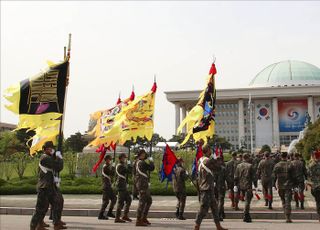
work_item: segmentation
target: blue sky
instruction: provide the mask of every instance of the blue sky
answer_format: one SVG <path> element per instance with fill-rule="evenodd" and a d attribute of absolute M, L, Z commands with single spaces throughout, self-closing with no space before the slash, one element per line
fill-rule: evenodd
<path fill-rule="evenodd" d="M 319 55 L 320 51 L 320 2 L 266 2 L 226 2 L 210 1 L 200 2 L 196 1 L 158 2 L 154 1 L 124 2 L 97 1 L 43 2 L 5 2 L 1 1 L 1 92 L 10 85 L 35 74 L 45 67 L 47 60 L 57 61 L 62 59 L 64 46 L 67 42 L 68 33 L 72 33 L 71 79 L 68 94 L 65 127 L 66 136 L 78 131 L 84 132 L 88 125 L 89 114 L 97 110 L 113 106 L 120 91 L 123 98 L 129 96 L 133 84 L 137 95 L 147 92 L 152 85 L 153 75 L 157 73 L 158 91 L 156 100 L 155 131 L 168 138 L 174 133 L 174 106 L 166 101 L 164 91 L 202 89 L 214 54 L 217 59 L 217 88 L 231 88 L 246 87 L 258 72 L 268 65 L 278 61 L 291 59 L 305 61 L 320 67 Z M 4 108 L 5 99 L 1 98 L 1 122 L 17 123 L 18 118 Z"/>

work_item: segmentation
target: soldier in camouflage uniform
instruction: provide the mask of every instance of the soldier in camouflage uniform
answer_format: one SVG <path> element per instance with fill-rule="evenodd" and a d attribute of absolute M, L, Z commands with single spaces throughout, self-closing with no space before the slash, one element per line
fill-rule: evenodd
<path fill-rule="evenodd" d="M 116 202 L 116 196 L 113 190 L 112 185 L 112 178 L 115 174 L 114 163 L 111 163 L 112 159 L 112 155 L 106 155 L 105 159 L 105 163 L 102 169 L 102 179 L 103 187 L 102 191 L 103 195 L 102 200 L 102 205 L 99 214 L 98 219 L 108 219 L 108 217 L 110 217 L 115 218 L 115 217 L 112 212 L 115 204 Z M 110 203 L 109 210 L 106 217 L 104 214 L 105 210 L 107 207 L 109 203 L 109 201 L 111 201 Z"/>
<path fill-rule="evenodd" d="M 255 175 L 254 170 L 252 164 L 248 163 L 250 162 L 250 158 L 249 154 L 244 154 L 243 158 L 244 160 L 243 162 L 238 165 L 236 169 L 234 178 L 235 182 L 235 185 L 242 194 L 244 194 L 245 200 L 245 205 L 243 221 L 246 222 L 252 222 L 252 220 L 250 214 L 250 205 L 253 195 L 252 188 L 254 181 Z"/>
<path fill-rule="evenodd" d="M 282 202 L 287 223 L 291 223 L 292 222 L 291 217 L 291 210 L 292 190 L 294 182 L 294 169 L 290 161 L 287 160 L 287 154 L 288 153 L 285 152 L 281 153 L 281 161 L 276 164 L 273 170 L 273 175 L 274 181 L 273 185 L 277 189 Z"/>
<path fill-rule="evenodd" d="M 148 174 L 154 170 L 155 168 L 152 157 L 148 157 L 149 163 L 145 161 L 147 157 L 145 150 L 144 151 L 143 149 L 139 151 L 138 156 L 139 160 L 136 164 L 136 171 L 135 178 L 137 189 L 139 193 L 139 202 L 137 211 L 137 215 L 136 226 L 147 226 L 151 224 L 147 219 L 147 217 L 150 207 L 152 203 L 152 199 L 149 187 L 149 178 Z"/>
<path fill-rule="evenodd" d="M 265 151 L 264 155 L 264 159 L 259 163 L 257 171 L 257 178 L 261 180 L 262 187 L 265 200 L 265 206 L 268 206 L 269 209 L 272 209 L 273 195 L 272 186 L 273 188 L 273 183 L 272 174 L 274 166 L 274 160 L 270 157 L 270 153 Z"/>
<path fill-rule="evenodd" d="M 174 172 L 172 176 L 173 187 L 173 191 L 175 192 L 177 200 L 176 213 L 176 218 L 180 220 L 185 220 L 184 215 L 183 217 L 186 200 L 186 189 L 185 182 L 187 178 L 187 171 L 184 169 L 183 164 L 183 160 L 180 156 L 177 160 L 176 167 L 174 168 Z"/>
<path fill-rule="evenodd" d="M 216 160 L 210 158 L 212 153 L 210 148 L 207 144 L 203 148 L 203 152 L 204 156 L 198 160 L 198 180 L 200 195 L 200 209 L 197 214 L 195 222 L 196 224 L 193 230 L 199 230 L 202 221 L 208 212 L 209 207 L 212 213 L 213 219 L 218 230 L 225 230 L 220 224 L 217 202 L 214 195 L 214 176 L 213 172 L 217 170 L 220 167 Z"/>
<path fill-rule="evenodd" d="M 130 160 L 126 166 L 126 158 L 127 158 L 126 154 L 120 154 L 119 158 L 119 162 L 115 169 L 117 177 L 116 185 L 118 193 L 118 197 L 116 213 L 115 223 L 123 223 L 127 221 L 132 223 L 132 221 L 128 216 L 129 210 L 132 200 L 127 188 L 128 183 L 127 182 L 127 175 L 132 171 L 130 163 Z M 121 220 L 120 218 L 121 214 L 121 211 L 124 206 L 124 215 Z"/>
<path fill-rule="evenodd" d="M 136 186 L 135 178 L 136 172 L 136 164 L 138 161 L 138 154 L 136 154 L 135 153 L 134 158 L 132 169 L 132 184 L 133 182 L 132 189 L 132 194 L 133 200 L 138 199 L 138 192 Z"/>
<path fill-rule="evenodd" d="M 299 200 L 300 202 L 300 208 L 303 209 L 304 209 L 304 197 L 305 181 L 307 178 L 307 170 L 303 162 L 300 158 L 300 154 L 299 153 L 295 153 L 294 156 L 294 160 L 291 162 L 294 168 L 296 181 L 297 182 L 294 186 L 294 197 L 296 204 L 296 208 L 299 208 Z"/>
<path fill-rule="evenodd" d="M 239 210 L 238 204 L 239 202 L 239 198 L 238 193 L 235 193 L 234 190 L 234 176 L 237 165 L 240 163 L 237 159 L 237 154 L 238 153 L 234 152 L 232 154 L 232 159 L 226 163 L 226 171 L 227 183 L 229 191 L 229 196 L 231 200 L 232 204 L 232 207 L 236 209 L 234 210 Z"/>
<path fill-rule="evenodd" d="M 43 220 L 48 209 L 49 203 L 53 204 L 57 196 L 56 187 L 55 189 L 53 172 L 60 172 L 63 168 L 63 162 L 61 153 L 57 152 L 55 157 L 52 156 L 54 152 L 54 146 L 52 141 L 47 141 L 43 147 L 44 154 L 40 157 L 39 166 L 39 178 L 37 186 L 37 199 L 36 208 L 31 220 L 30 225 L 30 230 L 43 230 L 47 229 L 43 225 Z M 58 207 L 55 205 L 51 207 L 54 209 L 53 214 L 53 222 L 55 230 L 62 229 L 66 228 L 59 222 L 59 218 L 57 215 L 58 211 Z"/>
<path fill-rule="evenodd" d="M 215 196 L 218 202 L 218 209 L 220 221 L 223 221 L 224 217 L 225 219 L 224 206 L 224 201 L 226 190 L 227 176 L 225 167 L 224 163 L 223 158 L 219 156 L 217 159 L 217 161 L 220 167 L 214 173 L 216 186 L 215 187 Z"/>
<path fill-rule="evenodd" d="M 308 185 L 311 186 L 311 193 L 314 197 L 316 202 L 316 207 L 318 215 L 319 221 L 320 223 L 320 152 L 316 153 L 317 152 L 313 152 L 312 155 L 312 159 L 309 164 L 308 171 Z"/>

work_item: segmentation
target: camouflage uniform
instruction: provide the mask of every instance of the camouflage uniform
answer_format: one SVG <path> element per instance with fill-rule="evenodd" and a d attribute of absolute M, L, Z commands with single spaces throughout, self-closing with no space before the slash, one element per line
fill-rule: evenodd
<path fill-rule="evenodd" d="M 239 198 L 238 194 L 235 194 L 234 191 L 234 177 L 235 171 L 237 167 L 237 166 L 240 162 L 239 161 L 235 159 L 232 159 L 226 163 L 226 173 L 227 185 L 230 193 L 229 195 L 232 202 L 232 206 L 237 208 L 238 206 Z"/>
<path fill-rule="evenodd" d="M 272 207 L 273 197 L 273 193 L 272 189 L 273 183 L 272 175 L 273 169 L 275 164 L 273 159 L 270 158 L 268 159 L 269 158 L 261 160 L 258 166 L 257 173 L 257 178 L 261 179 L 261 182 L 263 190 L 263 194 L 266 202 L 266 206 Z"/>
<path fill-rule="evenodd" d="M 252 190 L 252 186 L 254 182 L 255 176 L 254 170 L 252 164 L 246 161 L 244 161 L 238 165 L 236 169 L 234 178 L 235 182 L 235 184 L 238 188 L 241 193 L 244 194 L 245 199 L 244 220 L 244 221 L 249 222 L 251 222 L 251 218 L 249 213 L 250 211 L 250 205 L 253 195 Z"/>
<path fill-rule="evenodd" d="M 139 193 L 139 202 L 137 212 L 137 220 L 141 220 L 146 219 L 151 205 L 152 203 L 152 199 L 149 187 L 149 180 L 148 173 L 154 170 L 155 168 L 154 164 L 151 160 L 149 164 L 147 163 L 143 160 L 138 160 L 136 164 L 136 169 L 135 180 L 137 189 Z"/>
<path fill-rule="evenodd" d="M 308 169 L 308 173 L 309 181 L 312 187 L 311 190 L 311 194 L 314 196 L 316 203 L 317 212 L 319 216 L 319 222 L 320 220 L 320 161 L 314 161 L 310 163 Z"/>
<path fill-rule="evenodd" d="M 284 210 L 287 220 L 290 220 L 291 213 L 291 209 L 292 191 L 294 179 L 293 180 L 294 174 L 294 169 L 290 161 L 284 160 L 282 160 L 276 164 L 273 170 L 274 185 L 276 181 L 279 195 L 281 199 Z"/>
<path fill-rule="evenodd" d="M 120 218 L 122 208 L 124 207 L 124 217 L 128 217 L 129 210 L 132 200 L 130 195 L 127 189 L 127 182 L 126 177 L 128 173 L 132 170 L 129 165 L 127 167 L 124 163 L 120 163 L 116 166 L 116 170 L 117 178 L 116 185 L 118 192 L 118 197 L 116 213 L 116 218 Z"/>
<path fill-rule="evenodd" d="M 197 226 L 200 226 L 201 222 L 208 212 L 209 207 L 211 210 L 213 219 L 216 224 L 221 222 L 219 220 L 219 215 L 218 211 L 217 202 L 214 195 L 214 176 L 213 171 L 214 171 L 218 170 L 219 166 L 216 160 L 207 158 L 208 157 L 201 157 L 198 162 L 199 168 L 198 173 L 198 177 L 200 196 L 200 209 L 198 213 L 197 214 L 195 222 L 196 222 Z"/>
<path fill-rule="evenodd" d="M 57 193 L 56 188 L 54 182 L 54 177 L 52 171 L 59 172 L 63 169 L 63 160 L 46 154 L 43 154 L 40 158 L 39 164 L 40 166 L 38 183 L 37 184 L 37 193 L 38 191 L 37 198 L 36 209 L 32 217 L 30 225 L 30 229 L 35 229 L 39 223 L 43 221 L 49 206 L 49 203 L 54 204 L 57 199 Z M 52 206 L 53 210 L 53 223 L 58 225 L 59 221 L 59 216 L 57 215 L 59 212 L 59 207 L 56 205 Z M 41 167 L 46 167 L 43 171 Z"/>
<path fill-rule="evenodd" d="M 136 165 L 138 161 L 137 159 L 133 161 L 132 174 L 132 181 L 133 185 L 132 188 L 132 193 L 133 199 L 137 198 L 138 194 L 138 193 L 135 180 L 136 170 Z"/>
<path fill-rule="evenodd" d="M 224 200 L 226 191 L 226 187 L 227 177 L 226 170 L 225 166 L 221 165 L 219 169 L 214 172 L 215 180 L 216 184 L 215 189 L 215 196 L 218 202 L 218 208 L 219 216 L 221 221 L 225 218 L 224 207 Z"/>
<path fill-rule="evenodd" d="M 294 184 L 295 191 L 294 192 L 294 198 L 296 203 L 296 207 L 299 207 L 299 199 L 301 204 L 301 209 L 304 209 L 304 194 L 305 184 L 305 180 L 307 177 L 307 170 L 303 162 L 299 159 L 296 159 L 291 162 L 293 166 L 295 172 L 296 184 Z"/>
<path fill-rule="evenodd" d="M 105 209 L 106 209 L 109 203 L 110 200 L 111 202 L 109 208 L 108 214 L 106 215 L 111 216 L 112 216 L 112 211 L 116 202 L 116 196 L 113 190 L 112 185 L 112 177 L 114 176 L 115 172 L 115 171 L 114 167 L 110 164 L 104 164 L 103 168 L 102 169 L 102 180 L 103 186 L 102 191 L 103 195 L 102 200 L 102 205 L 99 213 L 99 217 L 97 218 L 103 218 L 104 216 Z"/>
<path fill-rule="evenodd" d="M 177 204 L 176 209 L 177 209 L 176 213 L 176 217 L 179 218 L 183 218 L 183 216 L 186 200 L 186 189 L 185 182 L 187 178 L 186 170 L 181 166 L 177 164 L 175 168 L 174 169 L 173 178 L 172 176 L 173 182 L 173 191 L 175 192 L 177 200 Z"/>

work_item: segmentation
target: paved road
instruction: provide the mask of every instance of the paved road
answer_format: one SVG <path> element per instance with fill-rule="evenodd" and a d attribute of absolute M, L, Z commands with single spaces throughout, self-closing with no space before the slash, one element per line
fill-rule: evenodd
<path fill-rule="evenodd" d="M 152 224 L 151 227 L 135 227 L 133 223 L 116 224 L 111 220 L 103 221 L 93 217 L 64 217 L 64 221 L 68 222 L 68 229 L 86 230 L 101 229 L 106 229 L 110 230 L 119 229 L 147 229 L 162 230 L 170 228 L 170 230 L 176 230 L 193 229 L 194 220 L 179 221 L 172 219 L 150 219 Z M 296 220 L 293 224 L 287 224 L 282 221 L 258 220 L 248 224 L 238 220 L 229 220 L 222 222 L 223 226 L 229 229 L 243 229 L 252 230 L 256 229 L 289 230 L 299 230 L 303 229 L 308 230 L 320 230 L 320 223 L 316 221 L 300 221 Z M 0 215 L 0 230 L 28 230 L 29 223 L 31 216 L 6 215 Z M 201 229 L 215 229 L 214 227 L 213 221 L 209 220 L 205 220 L 201 226 Z M 52 223 L 50 229 L 53 229 Z"/>
<path fill-rule="evenodd" d="M 65 201 L 64 206 L 65 209 L 99 209 L 101 206 L 101 195 L 76 195 L 64 194 Z M 15 207 L 34 208 L 36 201 L 36 195 L 2 195 L 0 198 L 0 207 Z M 152 196 L 153 200 L 153 203 L 150 210 L 158 210 L 169 211 L 175 210 L 176 202 L 176 197 L 172 196 Z M 199 208 L 199 204 L 197 196 L 188 196 L 186 204 L 186 211 L 197 211 Z M 264 202 L 262 194 L 260 192 L 261 200 L 253 199 L 251 205 L 251 210 L 269 210 L 264 206 Z M 310 210 L 314 211 L 316 207 L 314 200 L 309 191 L 307 191 L 305 199 L 305 206 L 306 210 Z M 282 205 L 279 197 L 276 190 L 274 192 L 274 201 L 273 205 L 275 210 L 282 210 Z M 225 203 L 225 210 L 231 210 L 231 204 L 230 199 L 228 199 L 226 194 Z M 138 204 L 138 200 L 134 200 L 132 203 L 131 209 L 136 209 Z M 240 202 L 240 208 L 244 208 L 244 202 Z M 292 202 L 292 207 L 295 211 L 295 204 L 296 203 Z"/>

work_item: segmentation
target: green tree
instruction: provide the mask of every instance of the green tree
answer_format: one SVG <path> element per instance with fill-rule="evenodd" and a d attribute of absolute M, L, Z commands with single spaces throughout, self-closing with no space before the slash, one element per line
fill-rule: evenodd
<path fill-rule="evenodd" d="M 73 152 L 66 152 L 64 155 L 64 161 L 67 166 L 68 172 L 69 175 L 72 180 L 75 178 L 76 169 L 77 161 L 77 155 Z"/>
<path fill-rule="evenodd" d="M 18 175 L 20 180 L 22 179 L 27 166 L 27 164 L 29 157 L 26 153 L 22 152 L 17 152 L 12 155 L 13 157 L 14 168 Z"/>
<path fill-rule="evenodd" d="M 83 148 L 88 144 L 88 141 L 86 141 L 83 135 L 79 132 L 77 132 L 66 139 L 65 144 L 65 151 L 80 152 L 82 152 Z"/>
<path fill-rule="evenodd" d="M 266 152 L 267 152 L 271 153 L 271 149 L 269 145 L 263 145 L 261 148 L 260 153 L 259 151 L 260 154 Z"/>
<path fill-rule="evenodd" d="M 297 143 L 296 147 L 299 152 L 303 153 L 304 157 L 309 160 L 311 152 L 315 150 L 320 149 L 320 118 L 318 118 L 313 124 L 309 124 L 306 132 L 303 139 Z"/>
<path fill-rule="evenodd" d="M 0 133 L 0 155 L 3 155 L 4 159 L 5 158 L 4 160 L 8 157 L 17 152 L 20 152 L 23 148 L 24 150 L 24 145 L 17 137 L 15 132 L 6 131 Z"/>

